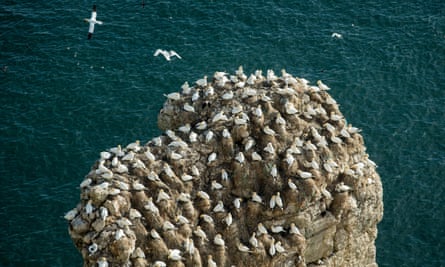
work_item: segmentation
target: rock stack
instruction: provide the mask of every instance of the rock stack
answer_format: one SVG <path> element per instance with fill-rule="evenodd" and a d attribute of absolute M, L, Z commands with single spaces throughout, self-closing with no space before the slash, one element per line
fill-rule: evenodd
<path fill-rule="evenodd" d="M 246 76 L 241 67 L 232 75 L 217 71 L 212 78 L 205 77 L 190 85 L 186 82 L 179 92 L 169 94 L 158 118 L 158 126 L 165 132 L 144 145 L 137 141 L 124 147 L 118 146 L 100 153 L 100 158 L 81 184 L 81 201 L 77 207 L 66 214 L 70 235 L 83 257 L 85 266 L 313 266 L 376 266 L 374 241 L 377 234 L 376 224 L 381 220 L 383 211 L 381 182 L 374 163 L 369 158 L 359 129 L 347 124 L 335 100 L 326 92 L 330 88 L 320 81 L 314 86 L 305 79 L 294 77 L 283 70 L 280 77 L 270 70 L 263 76 L 261 70 Z"/>

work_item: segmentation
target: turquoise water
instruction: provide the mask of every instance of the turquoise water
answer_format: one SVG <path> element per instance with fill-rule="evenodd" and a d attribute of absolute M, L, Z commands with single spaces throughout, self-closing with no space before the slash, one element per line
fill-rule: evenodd
<path fill-rule="evenodd" d="M 445 266 L 445 2 L 441 1 L 307 1 L 147 1 L 144 9 L 139 1 L 97 1 L 98 19 L 105 23 L 97 26 L 92 40 L 86 40 L 88 27 L 82 20 L 90 15 L 92 1 L 4 1 L 0 3 L 0 138 L 1 142 L 0 159 L 0 266 L 82 266 L 82 261 L 69 236 L 63 215 L 79 202 L 79 185 L 102 150 L 139 139 L 144 142 L 159 134 L 156 124 L 156 116 L 164 100 L 163 94 L 178 91 L 184 81 L 192 82 L 205 75 L 224 70 L 233 73 L 241 64 L 248 73 L 258 69 L 280 71 L 283 67 L 291 74 L 314 81 L 321 79 L 332 88 L 331 93 L 340 105 L 343 113 L 354 126 L 362 128 L 369 154 L 376 163 L 383 182 L 385 212 L 377 241 L 377 260 L 380 266 Z M 168 62 L 152 54 L 157 48 L 174 49 L 184 58 Z M 331 38 L 333 31 L 342 34 L 342 39 Z"/>

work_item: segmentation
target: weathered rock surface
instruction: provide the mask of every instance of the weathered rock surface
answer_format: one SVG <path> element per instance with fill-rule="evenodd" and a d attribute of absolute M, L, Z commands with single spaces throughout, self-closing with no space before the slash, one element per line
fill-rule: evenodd
<path fill-rule="evenodd" d="M 64 216 L 69 222 L 69 233 L 83 257 L 85 266 L 340 266 L 376 266 L 375 253 L 376 226 L 383 216 L 382 185 L 374 163 L 369 159 L 359 130 L 347 124 L 334 99 L 327 93 L 328 87 L 319 81 L 316 86 L 303 79 L 294 77 L 283 71 L 279 78 L 270 70 L 264 77 L 260 71 L 247 77 L 240 68 L 234 75 L 218 72 L 210 80 L 205 77 L 190 87 L 186 82 L 182 87 L 182 93 L 170 93 L 158 118 L 158 126 L 166 132 L 143 146 L 137 141 L 125 147 L 118 146 L 104 152 L 81 184 L 80 204 Z"/>

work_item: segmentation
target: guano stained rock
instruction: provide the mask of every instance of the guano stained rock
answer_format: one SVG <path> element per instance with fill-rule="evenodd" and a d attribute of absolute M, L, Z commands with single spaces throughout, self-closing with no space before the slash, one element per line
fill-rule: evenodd
<path fill-rule="evenodd" d="M 376 266 L 374 241 L 377 235 L 377 224 L 383 216 L 382 187 L 374 162 L 369 159 L 360 130 L 347 123 L 336 102 L 328 93 L 329 88 L 319 80 L 315 86 L 302 78 L 294 77 L 283 70 L 280 77 L 270 70 L 263 76 L 261 70 L 247 76 L 241 67 L 233 74 L 216 72 L 212 78 L 204 77 L 192 85 L 185 83 L 180 92 L 169 94 L 158 117 L 158 126 L 164 133 L 145 144 L 136 141 L 124 147 L 118 146 L 101 153 L 100 158 L 81 184 L 80 204 L 64 216 L 69 221 L 69 234 L 84 258 L 84 266 L 368 266 Z"/>

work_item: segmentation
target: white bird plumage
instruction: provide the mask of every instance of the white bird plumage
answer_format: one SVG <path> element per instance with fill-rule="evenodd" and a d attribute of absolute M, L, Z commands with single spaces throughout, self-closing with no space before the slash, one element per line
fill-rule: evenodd
<path fill-rule="evenodd" d="M 338 33 L 334 32 L 334 34 L 333 32 L 331 36 L 332 38 L 341 39 L 342 37 L 342 35 Z"/>
<path fill-rule="evenodd" d="M 239 163 L 243 164 L 245 160 L 244 154 L 241 152 L 239 152 L 235 158 Z"/>
<path fill-rule="evenodd" d="M 193 176 L 187 174 L 183 174 L 182 176 L 181 174 L 181 180 L 185 182 L 191 181 L 193 180 Z"/>
<path fill-rule="evenodd" d="M 297 170 L 298 175 L 303 179 L 307 179 L 312 177 L 312 173 L 310 172 L 303 171 L 299 170 Z"/>
<path fill-rule="evenodd" d="M 214 238 L 214 244 L 220 246 L 225 246 L 225 242 L 222 237 L 221 234 L 216 234 Z"/>
<path fill-rule="evenodd" d="M 217 205 L 214 207 L 213 212 L 217 213 L 218 212 L 223 212 L 225 211 L 223 202 L 221 201 L 222 200 L 218 201 Z"/>
<path fill-rule="evenodd" d="M 156 261 L 153 265 L 153 267 L 166 267 L 167 265 L 165 262 L 161 261 Z"/>
<path fill-rule="evenodd" d="M 198 225 L 194 231 L 193 233 L 198 237 L 204 240 L 208 241 L 208 239 L 206 233 L 202 230 L 200 226 Z"/>
<path fill-rule="evenodd" d="M 64 216 L 65 219 L 70 221 L 74 219 L 78 213 L 78 212 L 77 208 L 75 208 L 67 212 Z"/>
<path fill-rule="evenodd" d="M 260 155 L 255 151 L 253 152 L 252 152 L 251 156 L 253 161 L 261 161 L 262 159 L 261 155 Z"/>
<path fill-rule="evenodd" d="M 234 207 L 237 209 L 239 209 L 241 206 L 242 199 L 240 198 L 235 198 L 233 201 Z"/>
<path fill-rule="evenodd" d="M 209 155 L 208 159 L 208 163 L 210 163 L 216 160 L 217 156 L 217 155 L 214 151 L 213 153 Z"/>
<path fill-rule="evenodd" d="M 252 201 L 259 203 L 262 203 L 262 198 L 256 193 L 258 192 L 253 192 L 252 195 Z"/>
<path fill-rule="evenodd" d="M 225 222 L 227 226 L 230 226 L 232 224 L 233 220 L 232 214 L 229 212 L 226 217 L 223 218 L 223 222 Z"/>
<path fill-rule="evenodd" d="M 237 246 L 238 250 L 241 252 L 249 252 L 249 248 L 243 244 L 241 243 L 240 242 Z"/>
<path fill-rule="evenodd" d="M 301 233 L 298 228 L 295 224 L 296 223 L 291 223 L 289 231 L 290 234 L 294 234 L 301 235 Z"/>
<path fill-rule="evenodd" d="M 168 258 L 169 259 L 173 261 L 178 261 L 182 259 L 181 252 L 180 250 L 176 249 L 169 249 L 169 253 Z"/>
<path fill-rule="evenodd" d="M 274 154 L 275 152 L 275 150 L 271 142 L 269 142 L 263 150 L 271 154 Z"/>
<path fill-rule="evenodd" d="M 214 180 L 211 182 L 211 189 L 214 190 L 219 190 L 223 188 L 223 185 Z"/>
<path fill-rule="evenodd" d="M 161 49 L 157 49 L 153 55 L 156 56 L 160 55 L 160 54 L 164 56 L 164 58 L 168 61 L 170 61 L 172 57 L 176 57 L 180 59 L 182 59 L 182 57 L 173 50 L 168 51 L 166 50 Z"/>
<path fill-rule="evenodd" d="M 97 264 L 98 267 L 108 267 L 109 265 L 107 259 L 104 257 L 102 257 L 98 259 Z"/>
<path fill-rule="evenodd" d="M 158 202 L 165 200 L 169 200 L 170 198 L 170 196 L 161 188 L 158 193 L 158 194 L 157 198 L 156 203 L 160 203 Z"/>
<path fill-rule="evenodd" d="M 165 221 L 162 226 L 162 230 L 165 231 L 169 231 L 176 230 L 176 228 L 174 224 L 169 221 Z"/>
<path fill-rule="evenodd" d="M 183 107 L 185 111 L 190 112 L 195 112 L 195 110 L 193 106 L 187 103 L 185 103 Z"/>
<path fill-rule="evenodd" d="M 281 241 L 277 241 L 279 242 L 276 242 L 274 246 L 275 246 L 275 250 L 279 253 L 284 253 L 286 251 L 282 244 L 281 245 Z"/>
<path fill-rule="evenodd" d="M 91 39 L 94 32 L 95 24 L 97 24 L 102 25 L 103 23 L 102 21 L 96 20 L 97 14 L 96 9 L 96 5 L 93 5 L 93 8 L 90 19 L 85 18 L 84 21 L 89 23 L 88 38 L 89 39 Z"/>
<path fill-rule="evenodd" d="M 268 232 L 266 228 L 262 223 L 258 223 L 257 228 L 257 235 L 259 236 L 264 234 L 268 234 Z"/>
<path fill-rule="evenodd" d="M 257 238 L 256 239 L 256 234 L 257 233 L 253 232 L 249 240 L 249 243 L 253 246 L 251 247 L 257 248 L 259 244 Z"/>
<path fill-rule="evenodd" d="M 319 81 L 318 79 L 317 84 L 320 90 L 327 91 L 325 90 L 329 90 L 331 89 L 320 80 Z"/>

